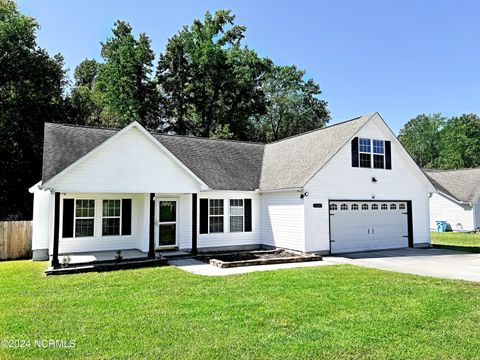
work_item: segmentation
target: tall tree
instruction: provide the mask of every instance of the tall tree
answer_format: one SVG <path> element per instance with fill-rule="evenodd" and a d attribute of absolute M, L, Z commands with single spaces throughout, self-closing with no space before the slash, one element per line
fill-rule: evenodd
<path fill-rule="evenodd" d="M 50 57 L 47 52 L 36 45 L 37 21 L 20 13 L 14 2 L 7 0 L 0 0 L 0 166 L 2 174 L 0 178 L 0 203 L 9 206 L 0 206 L 0 219 L 32 219 L 32 199 L 27 189 L 41 179 L 43 132 L 45 121 L 56 122 L 63 118 L 63 92 L 65 84 L 65 74 L 62 57 L 58 55 Z"/>
<path fill-rule="evenodd" d="M 467 168 L 480 166 L 480 116 L 473 114 L 463 114 L 460 116 L 451 118 L 442 129 L 440 139 L 440 149 L 438 162 L 441 168 L 449 169 L 456 168 Z"/>
<path fill-rule="evenodd" d="M 148 126 L 156 122 L 157 108 L 155 85 L 151 78 L 153 67 L 154 54 L 150 46 L 150 40 L 143 32 L 136 40 L 129 24 L 123 21 L 116 21 L 112 30 L 113 36 L 109 38 L 102 45 L 101 54 L 105 61 L 100 67 L 99 72 L 95 80 L 94 91 L 95 100 L 102 110 L 102 121 L 105 125 L 116 126 L 124 126 L 135 119 Z"/>
<path fill-rule="evenodd" d="M 241 45 L 246 27 L 233 24 L 235 17 L 227 10 L 221 10 L 212 15 L 207 12 L 203 20 L 195 20 L 190 27 L 185 27 L 168 41 L 165 51 L 160 57 L 156 79 L 164 101 L 164 129 L 181 134 L 191 134 L 200 136 L 231 137 L 243 139 L 248 137 L 249 117 L 265 112 L 264 97 L 260 89 L 259 82 L 267 66 L 268 61 L 259 58 L 255 52 Z"/>
<path fill-rule="evenodd" d="M 420 114 L 406 123 L 400 131 L 398 136 L 399 140 L 415 161 L 422 167 L 426 167 L 430 168 L 438 166 L 438 159 L 440 151 L 440 139 L 442 128 L 447 122 L 447 118 L 442 116 L 440 113 L 430 114 Z"/>
<path fill-rule="evenodd" d="M 262 87 L 263 91 L 266 95 L 268 104 L 266 114 L 257 118 L 257 140 L 264 141 L 272 141 L 281 139 L 285 137 L 322 127 L 327 124 L 330 118 L 326 101 L 320 99 L 320 86 L 311 79 L 305 80 L 305 72 L 299 69 L 295 66 L 276 66 L 274 64 L 266 74 L 265 78 L 262 82 Z"/>
<path fill-rule="evenodd" d="M 101 108 L 95 101 L 93 89 L 99 72 L 100 65 L 95 59 L 85 59 L 75 68 L 74 75 L 75 82 L 73 87 L 68 95 L 65 105 L 66 117 L 69 123 L 78 124 L 96 125 L 101 123 Z"/>

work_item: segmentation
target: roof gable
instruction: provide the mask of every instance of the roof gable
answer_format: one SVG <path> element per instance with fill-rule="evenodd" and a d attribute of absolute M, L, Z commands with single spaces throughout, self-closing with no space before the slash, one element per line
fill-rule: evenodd
<path fill-rule="evenodd" d="M 265 151 L 263 162 L 260 189 L 264 191 L 302 187 L 340 150 L 354 135 L 360 129 L 367 123 L 374 114 L 369 114 L 354 119 L 307 133 L 281 140 L 275 143 L 267 144 Z"/>

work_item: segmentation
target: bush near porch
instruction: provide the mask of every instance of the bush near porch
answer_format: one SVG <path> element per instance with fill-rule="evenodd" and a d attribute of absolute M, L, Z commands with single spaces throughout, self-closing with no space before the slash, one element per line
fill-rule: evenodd
<path fill-rule="evenodd" d="M 480 252 L 480 233 L 473 233 L 451 232 L 446 232 L 442 233 L 436 232 L 431 232 L 431 243 L 433 247 L 450 248 L 458 250 L 473 252 Z"/>
<path fill-rule="evenodd" d="M 46 277 L 43 272 L 47 264 L 27 261 L 0 262 L 0 339 L 63 339 L 76 341 L 76 349 L 0 349 L 0 359 L 121 358 L 230 358 L 234 359 L 271 358 L 299 359 L 304 358 L 436 359 L 464 358 L 480 358 L 480 336 L 478 330 L 480 319 L 480 284 L 428 278 L 349 266 L 331 266 L 251 273 L 225 277 L 205 277 L 193 275 L 172 267 L 155 268 L 53 277 Z"/>

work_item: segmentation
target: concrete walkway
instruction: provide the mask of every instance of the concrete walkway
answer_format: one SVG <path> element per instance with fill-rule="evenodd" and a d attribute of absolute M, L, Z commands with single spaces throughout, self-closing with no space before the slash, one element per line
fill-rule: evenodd
<path fill-rule="evenodd" d="M 238 267 L 234 268 L 220 268 L 192 258 L 185 259 L 169 260 L 168 263 L 188 272 L 199 275 L 208 276 L 222 276 L 247 273 L 261 271 L 268 271 L 282 269 L 287 269 L 305 267 L 311 267 L 337 264 L 335 262 L 331 262 L 327 260 L 295 263 L 294 263 L 263 265 Z"/>
<path fill-rule="evenodd" d="M 469 253 L 444 249 L 417 249 L 407 248 L 405 249 L 378 251 L 343 255 L 343 257 L 335 257 L 339 263 L 346 263 L 354 265 L 372 268 L 433 277 L 480 282 L 480 253 Z"/>
<path fill-rule="evenodd" d="M 348 254 L 341 256 L 326 256 L 323 261 L 252 266 L 232 268 L 221 268 L 190 258 L 184 259 L 170 260 L 169 263 L 183 270 L 194 274 L 208 276 L 222 276 L 247 273 L 258 271 L 266 271 L 307 267 L 348 264 L 365 267 L 411 274 L 442 278 L 473 281 L 480 282 L 480 254 L 468 253 L 442 249 L 407 249 L 378 251 L 362 253 Z"/>

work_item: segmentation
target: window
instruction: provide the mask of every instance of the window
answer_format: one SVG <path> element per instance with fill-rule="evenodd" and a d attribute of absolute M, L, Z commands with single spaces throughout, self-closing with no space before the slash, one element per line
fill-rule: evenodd
<path fill-rule="evenodd" d="M 75 201 L 75 237 L 92 237 L 94 234 L 94 228 L 95 206 L 95 200 L 90 200 L 80 199 Z"/>
<path fill-rule="evenodd" d="M 360 162 L 359 163 L 361 168 L 370 168 L 371 166 L 371 141 L 370 139 L 360 138 L 359 141 L 359 158 Z"/>
<path fill-rule="evenodd" d="M 382 140 L 373 140 L 373 162 L 374 168 L 378 169 L 382 169 L 385 167 L 384 154 L 384 141 Z"/>
<path fill-rule="evenodd" d="M 400 204 L 399 206 L 399 210 L 405 210 L 405 204 Z"/>
<path fill-rule="evenodd" d="M 381 206 L 381 210 L 388 210 L 388 205 L 386 204 L 382 204 Z"/>
<path fill-rule="evenodd" d="M 359 210 L 359 208 L 358 204 L 352 204 L 351 206 L 351 210 Z"/>
<path fill-rule="evenodd" d="M 396 210 L 397 207 L 396 204 L 391 204 L 390 206 L 390 210 Z"/>
<path fill-rule="evenodd" d="M 367 204 L 362 204 L 362 208 L 361 206 L 362 210 L 368 210 L 369 209 L 369 205 Z"/>
<path fill-rule="evenodd" d="M 371 209 L 374 210 L 378 210 L 378 204 L 372 204 Z"/>
<path fill-rule="evenodd" d="M 209 199 L 209 233 L 222 233 L 224 230 L 224 203 L 223 199 Z"/>
<path fill-rule="evenodd" d="M 381 140 L 369 139 L 363 138 L 359 138 L 359 163 L 360 167 L 365 168 L 372 168 L 372 160 L 373 162 L 373 168 L 378 169 L 385 169 L 385 141 Z"/>
<path fill-rule="evenodd" d="M 330 204 L 330 210 L 337 210 L 338 208 L 336 204 Z"/>
<path fill-rule="evenodd" d="M 102 224 L 102 236 L 107 236 L 120 235 L 121 211 L 121 200 L 103 200 L 103 204 L 102 217 L 103 215 Z"/>
<path fill-rule="evenodd" d="M 230 202 L 230 232 L 243 232 L 244 230 L 244 206 L 243 199 L 231 199 Z"/>
<path fill-rule="evenodd" d="M 348 210 L 348 205 L 346 204 L 341 204 L 341 205 L 340 209 L 343 210 Z"/>

